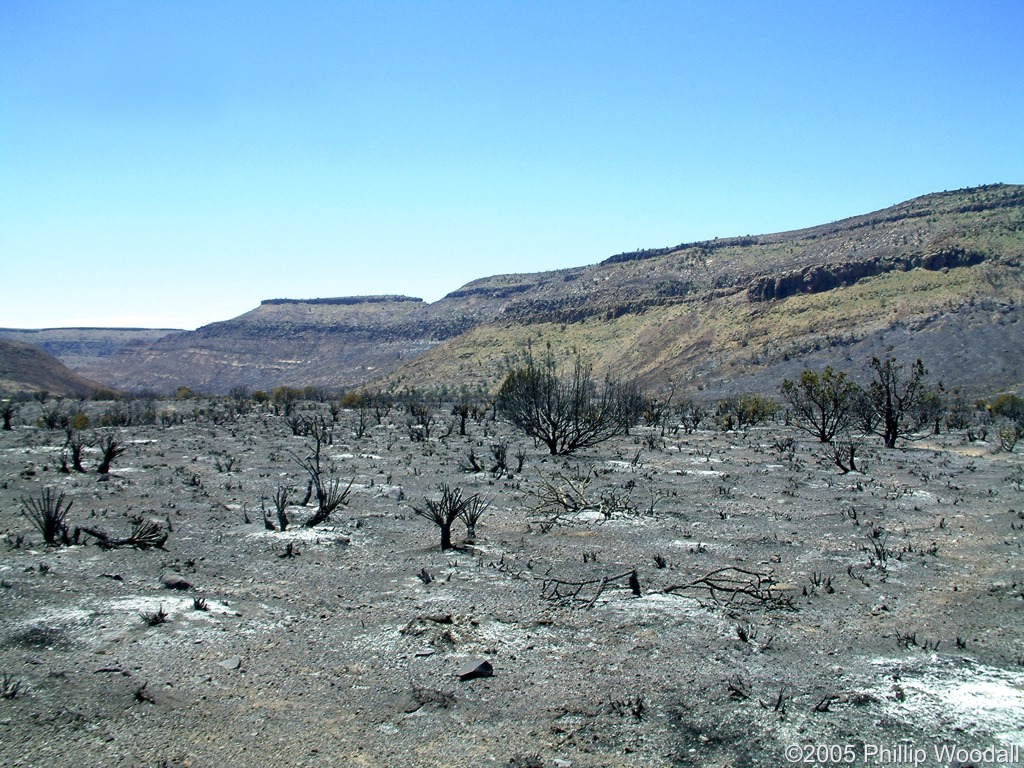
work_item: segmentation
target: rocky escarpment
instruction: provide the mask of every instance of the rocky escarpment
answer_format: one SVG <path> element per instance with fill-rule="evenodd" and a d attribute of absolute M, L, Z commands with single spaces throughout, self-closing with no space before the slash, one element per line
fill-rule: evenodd
<path fill-rule="evenodd" d="M 750 301 L 766 301 L 782 299 L 801 293 L 817 293 L 852 285 L 863 279 L 894 271 L 907 271 L 918 268 L 932 271 L 979 264 L 987 258 L 984 253 L 955 248 L 922 254 L 902 255 L 891 257 L 878 257 L 835 264 L 822 264 L 806 267 L 779 275 L 767 275 L 756 278 L 748 290 Z"/>

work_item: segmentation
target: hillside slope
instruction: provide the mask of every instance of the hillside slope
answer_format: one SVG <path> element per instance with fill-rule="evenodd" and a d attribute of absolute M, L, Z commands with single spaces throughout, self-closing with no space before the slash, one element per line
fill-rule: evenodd
<path fill-rule="evenodd" d="M 25 343 L 0 339 L 0 393 L 11 394 L 26 392 L 45 391 L 55 395 L 78 396 L 87 396 L 97 391 L 104 389 L 103 385 L 82 376 L 69 369 L 57 359 L 36 347 Z"/>
<path fill-rule="evenodd" d="M 1024 272 L 1024 187 L 1000 185 L 925 196 L 875 213 L 795 232 L 710 241 L 615 256 L 598 265 L 525 279 L 529 286 L 513 293 L 494 320 L 441 345 L 387 377 L 392 385 L 443 383 L 489 388 L 501 377 L 510 356 L 522 352 L 528 339 L 564 352 L 577 348 L 594 361 L 597 372 L 639 379 L 653 386 L 673 382 L 713 392 L 750 390 L 773 392 L 783 377 L 797 375 L 804 367 L 831 364 L 856 371 L 874 355 L 925 360 L 934 377 L 948 385 L 979 389 L 1019 388 L 1024 381 Z M 512 278 L 502 277 L 473 282 L 461 292 L 509 293 Z"/>

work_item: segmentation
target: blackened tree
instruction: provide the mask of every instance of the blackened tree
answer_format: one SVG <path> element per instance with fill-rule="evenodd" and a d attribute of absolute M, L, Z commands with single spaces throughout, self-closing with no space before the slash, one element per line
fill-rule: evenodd
<path fill-rule="evenodd" d="M 920 358 L 907 370 L 892 357 L 884 361 L 874 357 L 870 365 L 875 376 L 866 389 L 868 403 L 878 418 L 876 432 L 882 437 L 885 447 L 894 448 L 898 439 L 911 437 L 919 424 L 916 417 L 926 391 L 924 379 L 928 372 Z"/>
<path fill-rule="evenodd" d="M 540 363 L 529 354 L 526 364 L 509 372 L 499 391 L 496 403 L 497 410 L 528 435 L 544 443 L 552 455 L 565 455 L 625 433 L 641 416 L 644 401 L 638 386 L 606 378 L 600 386 L 594 380 L 591 367 L 576 355 L 571 372 L 560 375 L 552 353 L 548 352 Z"/>

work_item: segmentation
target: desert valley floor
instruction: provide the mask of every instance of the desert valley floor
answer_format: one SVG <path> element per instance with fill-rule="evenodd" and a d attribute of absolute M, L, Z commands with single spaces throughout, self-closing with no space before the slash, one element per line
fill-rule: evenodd
<path fill-rule="evenodd" d="M 25 403 L 14 430 L 0 432 L 0 673 L 0 765 L 40 766 L 425 766 L 665 766 L 900 765 L 926 753 L 925 766 L 1023 764 L 1012 748 L 1024 742 L 1024 473 L 1021 455 L 953 430 L 886 451 L 874 437 L 861 449 L 860 472 L 841 473 L 816 441 L 779 421 L 737 432 L 643 428 L 568 457 L 554 457 L 502 421 L 470 420 L 463 436 L 445 415 L 421 441 L 396 410 L 357 439 L 359 414 L 343 410 L 323 451 L 324 471 L 350 493 L 324 524 L 302 527 L 316 505 L 301 506 L 310 436 L 295 436 L 284 417 L 256 408 L 234 415 L 224 402 L 170 401 L 153 404 L 166 423 L 110 428 L 128 447 L 107 476 L 96 474 L 96 448 L 85 451 L 85 473 L 60 471 L 64 432 L 35 426 L 37 403 Z M 47 547 L 22 510 L 47 487 L 71 500 L 68 525 L 127 538 L 137 522 L 154 520 L 168 537 L 161 548 L 103 547 L 87 532 L 73 546 Z M 460 521 L 453 528 L 455 548 L 441 552 L 438 527 L 413 512 L 444 483 L 490 502 L 470 543 Z M 288 530 L 277 531 L 273 495 L 280 486 L 292 486 Z M 303 403 L 296 414 L 333 420 L 323 404 Z M 506 469 L 494 471 L 493 444 L 507 447 Z M 575 514 L 558 505 L 558 499 L 586 499 Z M 92 424 L 110 404 L 86 403 Z"/>

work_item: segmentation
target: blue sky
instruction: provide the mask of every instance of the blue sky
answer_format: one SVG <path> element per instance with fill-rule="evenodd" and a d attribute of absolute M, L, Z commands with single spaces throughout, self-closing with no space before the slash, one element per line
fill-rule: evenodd
<path fill-rule="evenodd" d="M 1024 2 L 654 2 L 500 2 L 293 2 L 0 0 L 0 327 L 135 326 L 188 328 L 237 316 L 266 299 L 397 293 L 435 300 L 478 276 L 589 265 L 621 251 L 726 236 L 782 231 L 865 213 L 921 194 L 987 183 L 1024 181 Z"/>

